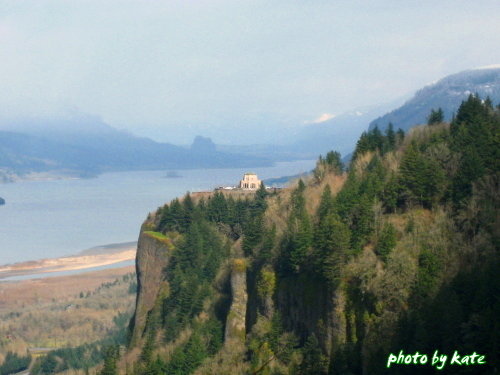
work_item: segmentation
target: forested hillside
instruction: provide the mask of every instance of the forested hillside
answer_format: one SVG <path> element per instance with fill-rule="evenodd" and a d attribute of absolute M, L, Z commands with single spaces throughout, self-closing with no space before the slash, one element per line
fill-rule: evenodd
<path fill-rule="evenodd" d="M 148 217 L 142 228 L 137 257 L 138 293 L 136 312 L 130 327 L 130 341 L 127 353 L 111 352 L 101 373 L 168 374 L 394 374 L 422 373 L 463 374 L 472 373 L 493 374 L 498 372 L 500 300 L 499 255 L 500 110 L 490 102 L 471 95 L 460 107 L 451 123 L 437 123 L 412 129 L 408 134 L 389 128 L 382 132 L 375 128 L 361 136 L 348 171 L 343 167 L 339 153 L 331 152 L 319 159 L 313 174 L 290 188 L 270 194 L 263 187 L 251 198 L 215 193 L 207 199 L 186 196 L 160 208 Z M 406 354 L 420 353 L 429 356 L 427 364 L 387 364 L 391 353 L 398 355 L 401 350 Z M 450 363 L 455 350 L 462 356 L 477 353 L 483 356 L 484 364 L 462 365 Z M 440 370 L 430 361 L 435 350 L 450 357 Z"/>

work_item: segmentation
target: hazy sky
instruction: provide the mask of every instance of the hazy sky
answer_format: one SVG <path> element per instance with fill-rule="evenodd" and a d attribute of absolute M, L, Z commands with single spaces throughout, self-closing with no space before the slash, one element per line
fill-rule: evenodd
<path fill-rule="evenodd" d="M 0 0 L 0 116 L 9 119 L 28 117 L 66 117 L 76 113 L 95 114 L 113 126 L 166 141 L 187 143 L 194 134 L 213 136 L 218 143 L 244 143 L 245 139 L 236 139 L 237 129 L 253 126 L 298 126 L 361 106 L 376 104 L 394 100 L 446 75 L 474 67 L 500 63 L 500 0 L 421 0 L 417 1 L 293 0 L 199 0 L 163 1 L 90 0 L 86 1 Z"/>

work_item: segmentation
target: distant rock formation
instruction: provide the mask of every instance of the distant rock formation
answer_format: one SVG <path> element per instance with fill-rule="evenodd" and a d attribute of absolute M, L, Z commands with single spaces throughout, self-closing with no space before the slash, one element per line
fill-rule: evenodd
<path fill-rule="evenodd" d="M 5 204 L 5 200 L 4 199 L 0 197 L 0 205 L 4 205 Z"/>
<path fill-rule="evenodd" d="M 208 154 L 215 153 L 216 151 L 216 146 L 211 139 L 211 138 L 199 136 L 196 136 L 190 148 L 192 152 L 203 154 Z"/>

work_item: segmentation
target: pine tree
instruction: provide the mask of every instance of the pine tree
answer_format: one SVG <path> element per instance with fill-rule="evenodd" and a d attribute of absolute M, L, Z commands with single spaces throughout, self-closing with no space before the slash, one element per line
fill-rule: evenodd
<path fill-rule="evenodd" d="M 270 261 L 273 254 L 273 250 L 276 242 L 276 225 L 273 225 L 271 229 L 270 230 L 266 230 L 263 236 L 263 239 L 261 249 L 258 255 L 261 260 L 266 261 Z"/>
<path fill-rule="evenodd" d="M 385 151 L 391 151 L 395 149 L 396 145 L 396 134 L 394 131 L 392 122 L 389 122 L 388 126 L 386 130 L 386 146 L 387 144 Z"/>
<path fill-rule="evenodd" d="M 386 212 L 391 213 L 395 212 L 399 204 L 401 192 L 401 188 L 399 184 L 399 181 L 395 173 L 391 173 L 391 174 L 388 180 L 385 184 L 381 193 L 380 194 L 380 198 L 384 206 Z"/>
<path fill-rule="evenodd" d="M 110 346 L 106 351 L 105 357 L 104 360 L 104 366 L 102 370 L 100 371 L 99 375 L 117 375 L 117 368 L 116 363 L 118 359 L 119 355 L 119 348 L 116 346 Z"/>
<path fill-rule="evenodd" d="M 429 125 L 433 125 L 441 123 L 444 121 L 444 114 L 442 109 L 440 108 L 438 108 L 438 110 L 431 109 L 431 113 L 429 115 L 427 119 L 427 124 Z"/>
<path fill-rule="evenodd" d="M 224 194 L 220 192 L 216 192 L 209 200 L 208 205 L 208 216 L 209 220 L 213 222 L 217 222 L 226 223 L 228 218 L 228 208 L 226 200 Z"/>
<path fill-rule="evenodd" d="M 305 207 L 305 196 L 304 198 L 305 185 L 303 181 L 299 180 L 297 188 L 293 191 L 291 199 L 292 209 L 288 221 L 286 236 L 282 247 L 286 257 L 289 270 L 296 273 L 300 271 L 305 262 L 312 245 L 313 234 L 311 221 Z"/>
<path fill-rule="evenodd" d="M 326 154 L 326 156 L 324 160 L 325 162 L 328 167 L 328 169 L 337 175 L 339 175 L 343 172 L 344 166 L 342 162 L 340 153 L 335 151 L 331 151 Z"/>
<path fill-rule="evenodd" d="M 423 205 L 425 207 L 430 208 L 443 193 L 445 180 L 444 172 L 437 162 L 423 157 L 419 151 L 416 144 L 414 142 L 406 151 L 401 163 L 400 172 L 400 183 L 405 195 L 407 201 Z"/>
<path fill-rule="evenodd" d="M 485 174 L 496 173 L 500 171 L 500 114 L 492 109 L 491 104 L 483 103 L 479 97 L 471 95 L 466 101 L 462 102 L 456 116 L 451 124 L 450 131 L 451 135 L 450 144 L 450 148 L 460 155 L 460 164 L 457 172 L 454 178 L 452 192 L 453 201 L 457 205 L 461 203 L 470 196 L 472 189 L 472 183 L 477 180 Z"/>
<path fill-rule="evenodd" d="M 189 193 L 187 193 L 184 197 L 184 198 L 182 202 L 183 211 L 182 209 L 183 216 L 181 224 L 183 231 L 186 231 L 191 223 L 193 219 L 193 217 L 195 213 L 195 206 Z"/>
<path fill-rule="evenodd" d="M 327 184 L 324 189 L 321 198 L 317 214 L 319 221 L 320 221 L 330 213 L 333 211 L 334 207 L 334 200 L 332 195 L 330 186 Z"/>
<path fill-rule="evenodd" d="M 384 147 L 384 137 L 378 126 L 375 126 L 373 130 L 370 132 L 371 144 L 371 151 L 373 151 L 377 150 L 382 151 Z"/>
<path fill-rule="evenodd" d="M 313 236 L 311 223 L 309 217 L 305 211 L 300 217 L 292 218 L 292 224 L 289 226 L 291 230 L 290 253 L 290 265 L 295 272 L 299 272 L 306 261 L 312 245 Z"/>
<path fill-rule="evenodd" d="M 353 208 L 350 214 L 351 223 L 350 228 L 352 234 L 351 239 L 351 247 L 354 252 L 359 252 L 369 239 L 369 235 L 373 232 L 374 214 L 372 206 L 373 204 L 373 199 L 370 199 L 366 194 L 360 196 L 356 204 Z"/>
<path fill-rule="evenodd" d="M 396 231 L 393 225 L 389 223 L 386 223 L 383 228 L 381 232 L 378 240 L 376 246 L 375 251 L 382 259 L 382 260 L 386 261 L 388 256 L 393 249 L 396 245 Z"/>
<path fill-rule="evenodd" d="M 307 375 L 327 375 L 327 370 L 328 364 L 327 357 L 323 353 L 319 345 L 319 343 L 315 335 L 313 334 L 308 337 L 308 338 L 303 348 L 303 360 L 300 367 L 300 374 Z"/>
<path fill-rule="evenodd" d="M 367 133 L 363 132 L 357 142 L 355 150 L 353 154 L 352 161 L 356 160 L 356 158 L 366 152 L 371 150 L 371 147 L 369 137 Z"/>
<path fill-rule="evenodd" d="M 350 246 L 351 234 L 348 227 L 340 219 L 335 213 L 330 213 L 321 219 L 316 230 L 315 243 L 315 268 L 328 282 L 331 287 L 336 287 L 339 281 L 342 267 L 346 262 L 350 251 Z"/>

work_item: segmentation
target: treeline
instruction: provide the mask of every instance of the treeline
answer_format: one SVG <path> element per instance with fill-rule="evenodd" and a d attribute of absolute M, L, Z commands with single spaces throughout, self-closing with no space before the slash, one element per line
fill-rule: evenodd
<path fill-rule="evenodd" d="M 27 369 L 30 364 L 32 359 L 30 355 L 22 356 L 12 352 L 7 352 L 7 353 L 3 362 L 0 366 L 0 375 L 8 375 L 17 373 Z"/>
<path fill-rule="evenodd" d="M 392 123 L 389 123 L 385 131 L 385 134 L 380 131 L 377 125 L 371 130 L 367 132 L 363 132 L 357 142 L 355 150 L 353 154 L 353 159 L 362 154 L 369 151 L 376 151 L 382 155 L 397 148 L 401 143 L 404 138 L 404 132 L 401 128 L 394 132 L 394 127 Z"/>
<path fill-rule="evenodd" d="M 249 237 L 255 236 L 259 228 L 262 215 L 266 208 L 265 198 L 268 194 L 263 183 L 253 198 L 235 199 L 230 194 L 227 198 L 222 192 L 216 192 L 206 200 L 201 198 L 196 205 L 188 193 L 182 200 L 175 199 L 169 204 L 158 209 L 156 213 L 156 230 L 162 233 L 173 232 L 184 233 L 188 231 L 192 222 L 196 221 L 204 220 L 212 223 L 216 223 L 218 228 L 232 239 L 236 240 L 242 236 Z"/>

